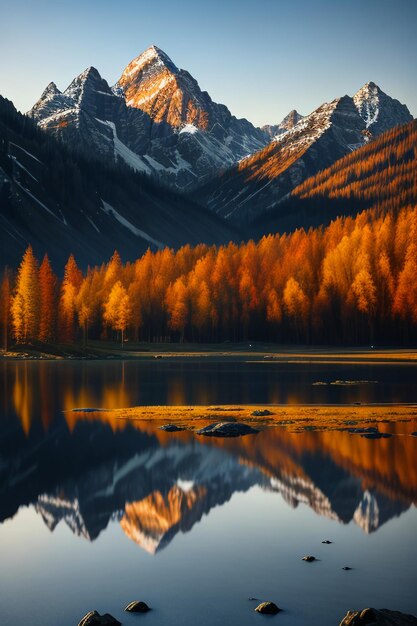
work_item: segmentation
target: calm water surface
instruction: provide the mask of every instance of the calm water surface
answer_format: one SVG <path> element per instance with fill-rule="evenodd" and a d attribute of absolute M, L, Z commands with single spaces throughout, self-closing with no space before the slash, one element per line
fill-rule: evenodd
<path fill-rule="evenodd" d="M 106 422 L 106 414 L 77 414 L 65 412 L 77 407 L 115 408 L 144 404 L 417 402 L 416 368 L 412 366 L 354 365 L 310 365 L 273 363 L 127 362 L 7 362 L 0 365 L 0 626 L 74 626 L 91 609 L 112 613 L 128 626 L 144 619 L 150 626 L 252 624 L 262 621 L 248 597 L 273 600 L 285 610 L 273 620 L 287 626 L 337 625 L 347 609 L 368 606 L 387 607 L 417 614 L 416 584 L 417 542 L 417 438 L 409 434 L 417 429 L 417 423 L 384 424 L 395 436 L 387 440 L 370 440 L 343 432 L 309 432 L 293 434 L 279 428 L 236 440 L 203 440 L 190 433 L 163 433 L 150 423 Z M 132 599 L 143 599 L 156 609 L 145 617 L 123 614 L 123 607 Z M 374 381 L 351 386 L 315 386 L 314 381 L 354 380 Z M 314 554 L 320 561 L 310 564 L 300 561 L 303 554 Z M 333 540 L 333 545 L 322 545 L 323 538 Z M 340 569 L 347 564 L 354 569 L 347 572 Z"/>

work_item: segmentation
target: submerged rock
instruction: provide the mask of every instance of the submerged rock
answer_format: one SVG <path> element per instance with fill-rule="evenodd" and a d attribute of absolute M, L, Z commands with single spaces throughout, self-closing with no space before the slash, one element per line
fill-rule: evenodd
<path fill-rule="evenodd" d="M 165 424 L 167 425 L 160 426 L 159 429 L 168 432 L 176 432 L 183 431 L 186 429 L 183 427 L 179 426 L 175 424 Z"/>
<path fill-rule="evenodd" d="M 410 434 L 415 437 L 417 437 L 417 431 L 413 432 Z"/>
<path fill-rule="evenodd" d="M 307 556 L 302 557 L 302 560 L 308 562 L 312 562 L 317 560 L 315 556 L 309 555 L 305 555 Z"/>
<path fill-rule="evenodd" d="M 125 611 L 129 612 L 133 612 L 144 613 L 150 611 L 151 609 L 145 602 L 141 601 L 131 601 L 133 602 L 129 603 L 125 609 Z"/>
<path fill-rule="evenodd" d="M 348 571 L 352 570 L 352 567 L 349 566 L 345 566 L 341 568 L 343 569 L 341 570 Z"/>
<path fill-rule="evenodd" d="M 259 613 L 264 614 L 274 615 L 283 610 L 279 608 L 275 603 L 268 601 L 264 602 L 263 602 L 257 606 L 254 610 Z"/>
<path fill-rule="evenodd" d="M 235 437 L 258 433 L 259 431 L 245 424 L 237 422 L 220 422 L 213 424 L 211 424 L 195 432 L 199 435 L 219 437 Z"/>
<path fill-rule="evenodd" d="M 78 626 L 121 626 L 121 622 L 120 622 L 108 613 L 101 615 L 96 611 L 94 610 L 85 615 L 79 623 Z"/>
<path fill-rule="evenodd" d="M 340 623 L 340 626 L 360 626 L 364 625 L 373 626 L 417 626 L 417 618 L 397 611 L 393 611 L 386 609 L 382 609 L 378 610 L 373 608 L 367 608 L 361 611 L 349 611 Z"/>
<path fill-rule="evenodd" d="M 378 433 L 378 428 L 376 427 L 359 427 L 355 428 L 347 428 L 348 432 L 356 434 L 365 434 Z"/>
<path fill-rule="evenodd" d="M 257 410 L 253 411 L 251 415 L 254 416 L 260 416 L 260 417 L 273 415 L 274 414 L 270 411 L 266 409 L 264 410 Z"/>
<path fill-rule="evenodd" d="M 381 432 L 375 432 L 371 433 L 368 433 L 360 435 L 365 438 L 372 439 L 388 438 L 392 437 L 392 434 L 391 433 Z"/>
<path fill-rule="evenodd" d="M 334 543 L 332 541 L 328 540 L 324 540 L 320 543 L 324 544 L 328 544 L 327 545 Z"/>

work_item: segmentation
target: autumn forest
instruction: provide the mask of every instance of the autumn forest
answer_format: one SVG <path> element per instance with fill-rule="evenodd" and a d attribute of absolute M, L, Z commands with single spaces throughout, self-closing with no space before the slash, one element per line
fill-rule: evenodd
<path fill-rule="evenodd" d="M 120 341 L 218 341 L 265 340 L 282 342 L 347 344 L 385 342 L 407 343 L 417 337 L 417 208 L 404 208 L 396 214 L 379 215 L 374 211 L 365 211 L 355 217 L 338 218 L 325 228 L 298 230 L 289 235 L 270 235 L 258 241 L 217 247 L 204 245 L 182 247 L 176 252 L 168 248 L 155 252 L 149 251 L 134 262 L 123 263 L 116 251 L 109 262 L 82 272 L 71 254 L 60 281 L 46 254 L 40 263 L 29 246 L 17 271 L 6 269 L 1 284 L 1 318 L 3 342 L 28 343 L 32 341 L 86 344 L 90 338 Z"/>

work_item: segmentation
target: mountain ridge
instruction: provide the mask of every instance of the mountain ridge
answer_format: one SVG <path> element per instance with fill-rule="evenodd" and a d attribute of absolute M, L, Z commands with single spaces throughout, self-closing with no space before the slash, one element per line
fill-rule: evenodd
<path fill-rule="evenodd" d="M 368 83 L 352 97 L 346 95 L 321 105 L 314 111 L 278 134 L 273 139 L 265 148 L 243 160 L 209 181 L 198 190 L 198 196 L 205 206 L 235 222 L 249 224 L 261 214 L 277 207 L 296 186 L 319 171 L 331 165 L 339 159 L 369 142 L 387 129 L 412 120 L 412 116 L 406 107 L 385 94 L 372 83 Z"/>
<path fill-rule="evenodd" d="M 178 68 L 162 50 L 153 45 L 128 64 L 112 89 L 94 68 L 88 68 L 72 81 L 62 93 L 47 88 L 28 114 L 44 129 L 71 145 L 85 144 L 87 151 L 92 148 L 104 159 L 121 157 L 137 170 L 161 178 L 173 187 L 182 190 L 195 186 L 215 172 L 265 145 L 268 141 L 268 135 L 247 120 L 234 117 L 225 105 L 214 103 L 207 92 L 201 90 L 196 80 L 186 71 Z M 84 88 L 89 95 L 84 97 Z"/>

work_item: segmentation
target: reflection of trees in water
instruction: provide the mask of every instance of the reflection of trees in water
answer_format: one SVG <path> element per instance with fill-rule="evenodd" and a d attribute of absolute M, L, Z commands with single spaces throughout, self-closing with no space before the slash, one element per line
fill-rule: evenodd
<path fill-rule="evenodd" d="M 40 420 L 45 431 L 48 430 L 54 418 L 62 411 L 69 411 L 77 407 L 103 407 L 112 409 L 132 406 L 134 393 L 126 380 L 125 369 L 126 365 L 123 361 L 107 364 L 97 377 L 97 368 L 84 367 L 82 362 L 73 363 L 39 362 L 21 361 L 23 362 L 3 363 L 3 412 L 6 416 L 14 413 L 20 421 L 23 431 L 28 435 L 33 422 Z M 135 396 L 138 390 L 134 386 Z"/>

